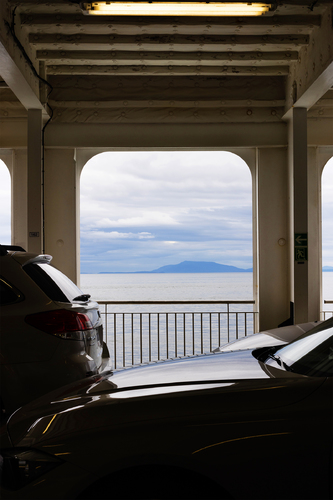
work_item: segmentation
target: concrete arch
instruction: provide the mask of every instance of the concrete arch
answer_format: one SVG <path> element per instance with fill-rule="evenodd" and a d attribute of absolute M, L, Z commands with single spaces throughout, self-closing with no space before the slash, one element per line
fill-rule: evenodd
<path fill-rule="evenodd" d="M 273 328 L 290 317 L 290 280 L 289 255 L 293 240 L 289 236 L 288 170 L 287 149 L 284 145 L 280 147 L 241 148 L 196 148 L 202 151 L 227 151 L 235 154 L 242 158 L 248 166 L 252 175 L 253 244 L 254 296 L 256 307 L 260 307 L 259 315 L 260 319 L 259 329 Z M 80 274 L 79 258 L 80 254 L 79 224 L 80 216 L 80 174 L 87 161 L 97 154 L 108 151 L 173 151 L 179 148 L 116 148 L 70 148 L 62 149 L 47 148 L 45 154 L 47 168 L 45 172 L 45 215 L 46 221 L 45 230 L 46 252 L 54 256 L 54 264 L 78 283 Z M 181 148 L 179 150 L 184 151 L 195 148 Z"/>
<path fill-rule="evenodd" d="M 254 296 L 259 312 L 261 330 L 276 327 L 290 317 L 290 305 L 294 300 L 293 265 L 294 240 L 292 196 L 291 192 L 293 184 L 288 159 L 288 150 L 285 145 L 268 147 L 214 147 L 196 148 L 202 151 L 226 151 L 236 154 L 244 160 L 252 173 L 253 211 L 253 246 Z M 80 174 L 87 161 L 97 154 L 108 151 L 183 151 L 196 149 L 168 147 L 162 148 L 105 147 L 101 148 L 45 148 L 45 252 L 53 255 L 55 264 L 73 280 L 79 283 L 80 269 L 79 263 L 80 251 L 79 221 L 80 217 Z M 320 211 L 320 166 L 325 164 L 331 155 L 332 147 L 309 147 L 307 172 L 309 189 L 307 205 L 309 214 L 309 282 L 311 291 L 306 308 L 306 316 L 311 320 L 319 319 L 320 307 L 321 274 Z"/>

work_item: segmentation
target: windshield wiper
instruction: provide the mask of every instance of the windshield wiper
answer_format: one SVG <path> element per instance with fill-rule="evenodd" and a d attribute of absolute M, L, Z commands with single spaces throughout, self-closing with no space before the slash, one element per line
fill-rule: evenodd
<path fill-rule="evenodd" d="M 268 358 L 272 359 L 277 362 L 278 365 L 283 368 L 287 371 L 293 371 L 292 368 L 288 366 L 285 362 L 283 362 L 279 356 L 275 356 L 277 355 L 270 353 L 272 354 L 268 354 Z"/>
<path fill-rule="evenodd" d="M 87 302 L 91 296 L 90 294 L 84 294 L 80 295 L 74 298 L 73 301 L 78 301 Z"/>
<path fill-rule="evenodd" d="M 280 367 L 281 365 L 282 367 L 282 362 L 279 356 L 275 356 L 274 354 L 268 354 L 268 358 L 272 359 L 278 363 Z"/>

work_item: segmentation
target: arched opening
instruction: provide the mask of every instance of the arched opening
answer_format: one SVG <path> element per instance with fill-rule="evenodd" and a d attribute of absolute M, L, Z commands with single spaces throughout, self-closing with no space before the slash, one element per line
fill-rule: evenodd
<path fill-rule="evenodd" d="M 322 173 L 322 272 L 322 294 L 324 303 L 323 305 L 324 317 L 332 316 L 333 306 L 333 156 L 326 164 Z"/>
<path fill-rule="evenodd" d="M 233 153 L 225 152 L 187 152 L 165 152 L 119 152 L 101 153 L 87 162 L 81 174 L 81 273 L 152 271 L 166 265 L 177 264 L 183 261 L 196 261 L 215 262 L 243 269 L 252 268 L 252 194 L 251 173 L 245 162 Z"/>
<path fill-rule="evenodd" d="M 8 168 L 4 162 L 0 159 L 0 197 L 1 201 L 0 220 L 0 244 L 11 244 L 11 177 Z"/>
<path fill-rule="evenodd" d="M 234 153 L 221 151 L 132 151 L 100 153 L 89 160 L 82 171 L 80 187 L 81 259 L 81 288 L 100 301 L 112 301 L 112 315 L 122 314 L 121 318 L 112 318 L 109 322 L 108 331 L 112 330 L 111 343 L 117 337 L 117 354 L 123 349 L 123 358 L 114 356 L 118 366 L 138 362 L 134 345 L 128 349 L 125 341 L 127 324 L 133 322 L 127 337 L 132 343 L 133 333 L 151 332 L 154 320 L 160 329 L 157 334 L 164 338 L 170 331 L 167 343 L 152 342 L 143 334 L 142 360 L 166 358 L 179 354 L 205 352 L 221 343 L 254 331 L 253 305 L 243 303 L 253 298 L 252 185 L 251 172 L 245 161 Z M 172 306 L 172 316 L 166 320 L 164 306 L 152 304 L 153 301 L 210 301 L 209 306 L 201 304 L 182 309 Z M 135 318 L 125 316 L 124 307 L 128 313 L 138 312 L 134 301 L 150 302 L 149 308 L 139 309 L 141 313 L 165 314 L 156 318 L 140 318 L 135 326 Z M 197 320 L 186 316 L 188 310 L 201 315 L 201 337 L 194 341 L 192 330 Z M 229 305 L 215 305 L 217 301 L 240 301 L 229 314 Z M 231 334 L 229 330 L 237 327 L 243 331 Z M 202 316 L 203 310 L 216 316 Z M 121 301 L 128 304 L 119 306 L 114 301 Z M 252 316 L 245 318 L 244 310 Z M 235 316 L 242 310 L 243 317 Z"/>

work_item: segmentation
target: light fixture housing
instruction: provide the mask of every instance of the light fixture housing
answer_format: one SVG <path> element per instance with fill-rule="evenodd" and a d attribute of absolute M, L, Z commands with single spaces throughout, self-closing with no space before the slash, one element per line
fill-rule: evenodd
<path fill-rule="evenodd" d="M 104 1 L 82 2 L 80 4 L 84 14 L 91 15 L 131 16 L 231 16 L 257 16 L 270 14 L 275 9 L 273 3 L 259 2 L 252 2 L 198 1 L 185 0 L 179 2 L 158 0 L 150 1 L 135 1 L 116 0 L 112 1 Z"/>

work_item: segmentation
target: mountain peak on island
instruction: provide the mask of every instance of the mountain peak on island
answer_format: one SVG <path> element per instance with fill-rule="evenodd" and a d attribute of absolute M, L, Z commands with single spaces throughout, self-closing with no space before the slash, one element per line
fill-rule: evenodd
<path fill-rule="evenodd" d="M 151 271 L 111 272 L 113 271 L 101 271 L 100 274 L 137 274 L 172 273 L 220 273 L 243 272 L 253 272 L 252 268 L 248 269 L 238 268 L 238 267 L 220 264 L 213 262 L 191 261 L 184 261 L 180 263 L 175 265 L 167 265 Z"/>
<path fill-rule="evenodd" d="M 169 265 L 163 266 L 157 269 L 149 272 L 152 273 L 202 273 L 237 272 L 252 272 L 252 268 L 250 269 L 244 269 L 233 266 L 226 265 L 220 264 L 214 262 L 192 261 L 184 261 L 180 263 L 175 265 Z"/>

